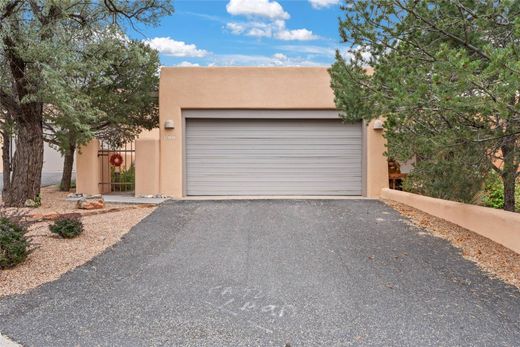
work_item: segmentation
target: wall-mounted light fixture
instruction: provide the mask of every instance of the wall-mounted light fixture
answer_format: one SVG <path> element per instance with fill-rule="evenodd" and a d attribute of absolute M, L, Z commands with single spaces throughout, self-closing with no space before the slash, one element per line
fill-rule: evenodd
<path fill-rule="evenodd" d="M 175 125 L 173 120 L 166 120 L 164 123 L 164 128 L 167 129 L 175 129 Z"/>
<path fill-rule="evenodd" d="M 383 121 L 378 119 L 374 121 L 373 125 L 373 129 L 376 130 L 382 130 L 384 129 L 383 122 Z"/>

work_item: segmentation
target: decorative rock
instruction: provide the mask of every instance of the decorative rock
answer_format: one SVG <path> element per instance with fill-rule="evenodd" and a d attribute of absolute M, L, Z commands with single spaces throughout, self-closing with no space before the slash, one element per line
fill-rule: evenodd
<path fill-rule="evenodd" d="M 39 204 L 33 200 L 31 199 L 27 199 L 24 204 L 25 208 L 26 207 L 34 208 L 39 206 Z"/>
<path fill-rule="evenodd" d="M 81 198 L 81 199 L 77 201 L 77 208 L 82 209 L 88 210 L 99 209 L 103 209 L 104 207 L 104 201 L 102 197 L 98 197 L 94 198 Z"/>

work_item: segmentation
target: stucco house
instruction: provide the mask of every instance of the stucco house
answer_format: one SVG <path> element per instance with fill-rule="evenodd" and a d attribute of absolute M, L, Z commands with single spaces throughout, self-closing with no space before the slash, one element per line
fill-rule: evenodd
<path fill-rule="evenodd" d="M 381 189 L 388 186 L 387 160 L 384 156 L 385 142 L 379 122 L 344 124 L 335 108 L 333 92 L 330 87 L 330 77 L 325 67 L 166 67 L 161 69 L 159 98 L 160 108 L 160 130 L 142 135 L 135 143 L 135 196 L 160 194 L 177 198 L 196 196 L 363 196 L 374 197 L 379 196 Z M 99 194 L 103 163 L 99 159 L 99 141 L 93 141 L 77 153 L 77 193 Z"/>

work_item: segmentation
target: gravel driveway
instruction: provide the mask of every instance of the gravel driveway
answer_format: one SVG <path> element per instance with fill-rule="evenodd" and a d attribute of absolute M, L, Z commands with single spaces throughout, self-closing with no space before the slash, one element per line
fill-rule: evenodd
<path fill-rule="evenodd" d="M 197 346 L 319 346 L 371 345 L 392 346 L 514 346 L 520 341 L 520 295 L 517 289 L 489 278 L 444 240 L 429 236 L 400 217 L 397 213 L 378 201 L 364 200 L 256 200 L 252 201 L 189 201 L 167 202 L 134 228 L 117 246 L 60 279 L 23 295 L 0 299 L 0 332 L 26 345 L 45 346 L 97 345 L 108 346 L 192 345 Z"/>

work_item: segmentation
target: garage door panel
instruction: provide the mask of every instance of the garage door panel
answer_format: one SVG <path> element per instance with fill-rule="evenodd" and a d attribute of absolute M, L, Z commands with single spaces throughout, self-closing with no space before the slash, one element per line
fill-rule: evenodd
<path fill-rule="evenodd" d="M 187 195 L 361 195 L 361 183 L 362 179 L 361 160 L 362 145 L 361 124 L 342 124 L 340 120 L 307 120 L 249 119 L 188 119 L 186 121 L 186 161 Z"/>

